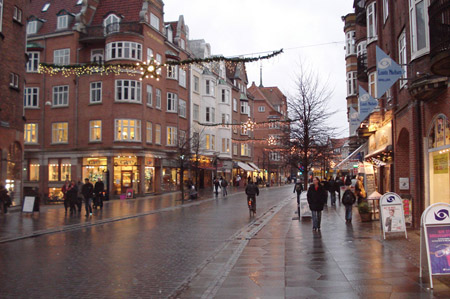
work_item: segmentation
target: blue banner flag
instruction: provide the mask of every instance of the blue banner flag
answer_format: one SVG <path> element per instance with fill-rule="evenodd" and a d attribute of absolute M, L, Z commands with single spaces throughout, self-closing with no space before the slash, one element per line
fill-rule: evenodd
<path fill-rule="evenodd" d="M 359 113 L 352 107 L 350 107 L 349 115 L 350 127 L 350 131 L 349 136 L 353 136 L 356 135 L 356 131 L 359 126 L 361 122 L 359 119 Z"/>
<path fill-rule="evenodd" d="M 397 80 L 403 76 L 404 72 L 403 68 L 392 59 L 376 45 L 376 54 L 377 76 L 377 98 L 382 97 L 385 93 Z"/>
<path fill-rule="evenodd" d="M 378 100 L 374 99 L 371 95 L 370 96 L 366 90 L 364 90 L 360 85 L 359 87 L 359 96 L 358 100 L 359 104 L 359 118 L 361 122 L 365 120 L 368 115 L 378 106 Z"/>

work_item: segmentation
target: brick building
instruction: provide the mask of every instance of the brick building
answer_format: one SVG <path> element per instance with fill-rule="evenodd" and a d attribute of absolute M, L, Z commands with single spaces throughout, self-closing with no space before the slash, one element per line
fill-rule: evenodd
<path fill-rule="evenodd" d="M 187 51 L 188 29 L 182 16 L 175 22 L 164 23 L 164 3 L 159 0 L 132 0 L 125 3 L 111 0 L 70 0 L 54 1 L 39 0 L 31 2 L 27 28 L 28 38 L 27 50 L 30 58 L 27 67 L 25 93 L 24 97 L 26 118 L 25 131 L 25 163 L 27 170 L 25 180 L 25 187 L 39 187 L 41 195 L 59 196 L 64 180 L 88 178 L 92 181 L 102 178 L 106 182 L 111 195 L 119 195 L 130 189 L 136 194 L 142 194 L 175 190 L 180 183 L 177 161 L 178 140 L 182 140 L 188 134 L 190 109 L 189 82 L 188 70 L 174 66 L 163 67 L 160 71 L 161 80 L 145 79 L 122 72 L 115 74 L 104 74 L 100 72 L 78 76 L 64 76 L 59 73 L 53 76 L 37 73 L 37 63 L 52 64 L 56 66 L 94 63 L 133 64 L 153 58 L 160 63 L 170 60 L 181 60 L 190 57 Z"/>
<path fill-rule="evenodd" d="M 357 84 L 364 86 L 364 81 L 359 79 L 367 73 L 368 81 L 367 89 L 372 96 L 378 99 L 379 106 L 360 126 L 357 131 L 358 137 L 367 139 L 368 152 L 364 156 L 365 160 L 373 164 L 376 176 L 375 181 L 380 192 L 393 191 L 410 200 L 412 212 L 412 224 L 417 227 L 420 223 L 420 215 L 427 206 L 436 202 L 450 203 L 450 180 L 449 167 L 450 133 L 449 115 L 450 107 L 449 81 L 450 41 L 450 2 L 443 0 L 423 0 L 401 1 L 379 0 L 364 1 L 356 0 L 354 4 L 355 12 L 343 18 L 347 28 L 354 18 L 355 26 L 355 40 L 358 64 L 365 51 L 359 51 L 365 44 L 367 56 L 367 69 L 358 67 Z M 405 69 L 404 76 L 384 94 L 377 94 L 376 45 Z"/>
<path fill-rule="evenodd" d="M 285 121 L 288 119 L 287 114 L 287 97 L 280 91 L 278 87 L 272 87 L 256 86 L 254 81 L 248 90 L 254 99 L 254 118 L 257 123 L 267 122 L 267 123 L 256 127 L 254 131 L 254 136 L 257 141 L 254 145 L 254 156 L 253 160 L 260 170 L 255 176 L 261 177 L 264 181 L 268 182 L 272 185 L 284 182 L 284 178 L 290 176 L 290 168 L 285 167 L 286 163 L 283 157 L 283 143 L 287 134 Z M 269 138 L 274 141 L 268 143 Z"/>
<path fill-rule="evenodd" d="M 0 0 L 0 68 L 2 71 L 0 74 L 0 137 L 0 182 L 5 184 L 11 195 L 15 204 L 20 204 L 22 196 L 22 176 L 23 140 L 24 119 L 23 108 L 23 90 L 25 79 L 25 71 L 24 67 L 27 60 L 25 51 L 26 41 L 25 29 L 27 14 L 27 9 L 31 1 L 25 0 Z"/>

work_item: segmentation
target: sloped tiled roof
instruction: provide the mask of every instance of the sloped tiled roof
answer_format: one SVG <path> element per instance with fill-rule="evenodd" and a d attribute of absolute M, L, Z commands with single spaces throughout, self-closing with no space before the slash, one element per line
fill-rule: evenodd
<path fill-rule="evenodd" d="M 261 87 L 261 92 L 264 94 L 268 101 L 269 101 L 274 105 L 279 105 L 283 103 L 286 104 L 286 98 L 283 94 L 279 89 L 278 87 Z"/>
<path fill-rule="evenodd" d="M 143 4 L 143 0 L 129 0 L 125 1 L 111 0 L 101 0 L 98 6 L 94 17 L 91 25 L 101 25 L 105 17 L 110 13 L 114 13 L 122 18 L 122 22 L 136 22 L 140 20 L 139 14 L 142 8 Z"/>
<path fill-rule="evenodd" d="M 57 13 L 65 9 L 68 13 L 76 14 L 80 12 L 82 5 L 77 5 L 78 0 L 34 0 L 30 1 L 29 8 L 29 16 L 34 17 L 45 20 L 42 26 L 37 33 L 39 35 L 45 34 L 52 33 L 56 31 L 57 19 Z M 50 5 L 46 11 L 42 13 L 42 9 L 46 3 L 50 3 Z M 67 25 L 69 30 L 73 25 L 73 20 L 72 23 Z"/>

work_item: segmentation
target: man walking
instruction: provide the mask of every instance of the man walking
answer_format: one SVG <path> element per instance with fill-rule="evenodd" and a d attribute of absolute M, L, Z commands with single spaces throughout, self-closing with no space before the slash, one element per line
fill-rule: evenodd
<path fill-rule="evenodd" d="M 85 200 L 85 203 L 86 217 L 90 215 L 92 215 L 92 209 L 91 202 L 93 197 L 94 189 L 92 183 L 90 183 L 88 178 L 85 178 L 85 184 L 83 184 L 82 189 L 82 194 Z"/>
<path fill-rule="evenodd" d="M 96 207 L 99 206 L 101 210 L 103 206 L 103 200 L 104 184 L 101 179 L 100 176 L 95 184 L 94 190 L 96 198 L 96 202 L 95 205 Z"/>
<path fill-rule="evenodd" d="M 334 206 L 336 205 L 336 185 L 335 181 L 332 176 L 328 182 L 329 194 L 330 192 L 331 205 Z"/>
<path fill-rule="evenodd" d="M 354 194 L 351 190 L 350 185 L 349 184 L 346 188 L 348 189 L 344 192 L 342 199 L 342 202 L 345 207 L 345 215 L 346 223 L 351 223 L 352 219 L 352 207 L 356 200 L 356 198 Z"/>
<path fill-rule="evenodd" d="M 226 179 L 221 178 L 221 183 L 222 193 L 224 197 L 227 196 L 227 189 L 228 183 Z"/>

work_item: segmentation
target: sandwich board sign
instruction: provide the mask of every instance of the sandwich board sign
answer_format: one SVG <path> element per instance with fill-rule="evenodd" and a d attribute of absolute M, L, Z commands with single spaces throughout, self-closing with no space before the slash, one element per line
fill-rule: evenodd
<path fill-rule="evenodd" d="M 36 198 L 31 196 L 25 196 L 23 204 L 22 211 L 24 213 L 33 213 L 35 201 Z"/>
<path fill-rule="evenodd" d="M 309 207 L 309 205 L 307 199 L 307 192 L 305 191 L 303 191 L 300 196 L 300 202 L 299 209 L 300 213 L 299 218 L 300 219 L 303 217 L 312 217 L 312 213 Z"/>
<path fill-rule="evenodd" d="M 433 287 L 432 275 L 450 275 L 450 204 L 444 203 L 435 203 L 427 208 L 423 213 L 421 217 L 420 259 L 420 277 L 422 277 L 424 263 L 423 258 L 424 249 L 426 254 L 431 290 Z"/>
<path fill-rule="evenodd" d="M 380 216 L 383 234 L 384 239 L 386 239 L 386 233 L 392 233 L 405 232 L 405 238 L 407 238 L 407 233 L 406 229 L 403 205 L 403 200 L 397 193 L 389 192 L 380 197 Z"/>

